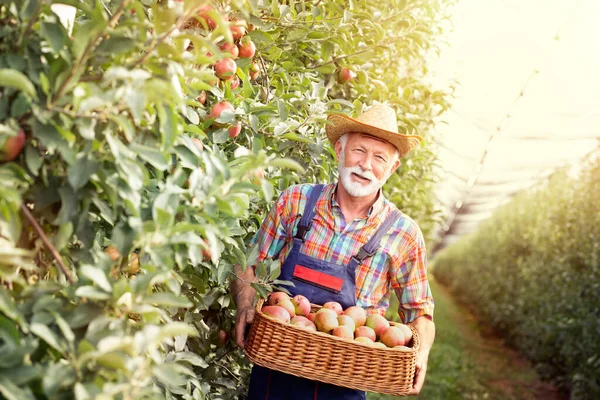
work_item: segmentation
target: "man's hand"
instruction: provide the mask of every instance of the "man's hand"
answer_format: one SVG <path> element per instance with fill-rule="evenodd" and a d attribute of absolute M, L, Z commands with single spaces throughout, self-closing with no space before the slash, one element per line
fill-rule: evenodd
<path fill-rule="evenodd" d="M 235 331 L 235 339 L 236 343 L 240 348 L 244 349 L 245 336 L 248 325 L 252 323 L 254 318 L 255 313 L 255 309 L 252 307 L 246 307 L 241 309 L 239 307 L 236 314 Z"/>
<path fill-rule="evenodd" d="M 416 357 L 416 362 L 415 375 L 413 383 L 413 387 L 409 394 L 410 395 L 418 395 L 422 388 L 425 378 L 427 367 L 429 352 L 427 351 L 418 351 Z"/>

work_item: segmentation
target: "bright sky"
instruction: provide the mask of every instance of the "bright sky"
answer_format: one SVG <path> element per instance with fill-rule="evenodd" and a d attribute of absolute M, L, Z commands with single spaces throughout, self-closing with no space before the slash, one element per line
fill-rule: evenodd
<path fill-rule="evenodd" d="M 448 125 L 438 125 L 446 148 L 439 156 L 446 170 L 466 178 L 472 176 L 490 135 L 500 126 L 500 130 L 489 145 L 485 166 L 477 185 L 473 188 L 472 197 L 487 201 L 489 207 L 479 206 L 482 211 L 490 210 L 504 200 L 502 194 L 490 197 L 489 193 L 499 190 L 506 192 L 532 184 L 526 180 L 548 173 L 536 167 L 546 165 L 552 167 L 574 162 L 597 147 L 597 139 L 580 140 L 579 137 L 600 137 L 600 60 L 600 0 L 460 0 L 453 13 L 454 30 L 447 37 L 448 46 L 444 47 L 440 58 L 431 62 L 437 84 L 443 87 L 453 80 L 459 81 L 452 109 L 445 117 Z M 464 183 L 450 174 L 439 187 L 439 198 L 450 206 L 460 198 Z M 457 231 L 469 232 L 476 224 L 462 224 L 462 219 L 476 221 L 490 212 L 457 220 Z M 505 185 L 493 187 L 484 183 L 492 181 L 510 181 Z M 524 140 L 523 137 L 545 137 L 547 140 Z M 523 98 L 516 100 L 524 86 Z"/>

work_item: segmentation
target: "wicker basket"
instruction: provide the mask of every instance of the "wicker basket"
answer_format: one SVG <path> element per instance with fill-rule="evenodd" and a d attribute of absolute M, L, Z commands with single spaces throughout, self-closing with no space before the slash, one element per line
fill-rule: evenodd
<path fill-rule="evenodd" d="M 419 347 L 419 338 L 415 329 L 409 325 L 413 333 L 413 339 L 409 350 L 373 347 L 344 339 L 326 333 L 310 331 L 287 324 L 264 315 L 260 310 L 265 300 L 260 300 L 250 331 L 246 339 L 245 351 L 249 359 L 255 364 L 297 376 L 323 382 L 360 390 L 398 396 L 408 394 L 412 388 L 415 369 L 416 354 Z M 321 307 L 313 305 L 313 309 Z"/>

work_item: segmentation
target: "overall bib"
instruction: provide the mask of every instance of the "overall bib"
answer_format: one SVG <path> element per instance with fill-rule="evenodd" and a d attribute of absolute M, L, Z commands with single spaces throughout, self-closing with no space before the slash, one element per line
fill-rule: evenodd
<path fill-rule="evenodd" d="M 308 298 L 311 303 L 320 304 L 330 301 L 337 301 L 345 309 L 356 304 L 355 269 L 368 257 L 372 256 L 378 249 L 381 238 L 389 229 L 396 220 L 399 214 L 397 210 L 390 214 L 373 236 L 350 261 L 346 266 L 313 258 L 305 255 L 300 252 L 306 234 L 310 229 L 315 212 L 314 207 L 323 189 L 323 185 L 315 185 L 312 189 L 294 237 L 293 247 L 283 265 L 279 279 L 293 282 L 296 287 L 288 287 L 292 296 L 300 294 Z M 301 378 L 255 365 L 252 370 L 248 396 L 248 400 L 366 400 L 365 392 Z"/>

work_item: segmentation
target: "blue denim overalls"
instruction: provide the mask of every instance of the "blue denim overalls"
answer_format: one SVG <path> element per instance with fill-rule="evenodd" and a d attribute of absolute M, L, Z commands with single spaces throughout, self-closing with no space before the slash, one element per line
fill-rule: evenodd
<path fill-rule="evenodd" d="M 279 279 L 295 282 L 295 287 L 288 288 L 292 295 L 301 294 L 307 297 L 312 304 L 323 304 L 328 301 L 338 301 L 344 309 L 356 304 L 355 269 L 368 257 L 372 256 L 378 249 L 381 238 L 395 222 L 399 215 L 397 210 L 390 214 L 373 236 L 345 266 L 309 257 L 300 252 L 306 232 L 310 230 L 315 211 L 314 207 L 323 189 L 323 185 L 315 185 L 312 189 L 294 239 L 293 247 L 282 267 Z M 301 378 L 255 365 L 252 371 L 248 396 L 248 400 L 366 400 L 365 392 Z"/>

